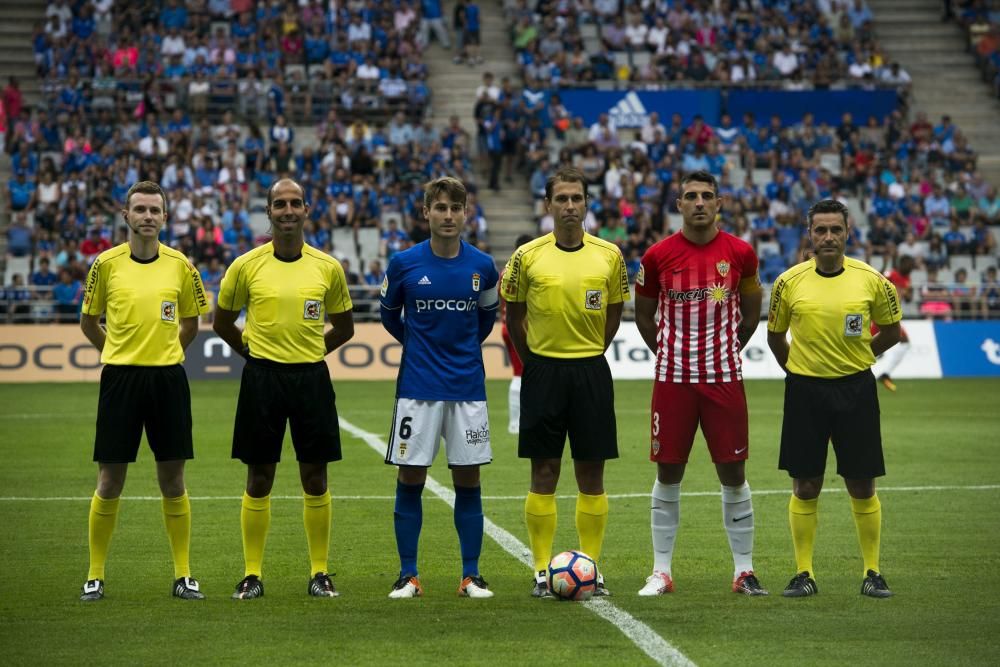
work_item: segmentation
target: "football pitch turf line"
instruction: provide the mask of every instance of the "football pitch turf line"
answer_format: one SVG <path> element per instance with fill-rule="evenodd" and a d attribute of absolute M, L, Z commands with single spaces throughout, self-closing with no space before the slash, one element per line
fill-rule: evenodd
<path fill-rule="evenodd" d="M 606 600 L 592 600 L 583 603 L 586 608 L 615 626 L 631 641 L 658 664 L 667 667 L 696 667 L 694 663 L 669 642 L 644 623 Z M 528 547 L 512 534 L 486 518 L 484 513 L 484 531 L 502 548 L 513 557 L 534 571 Z M 384 456 L 388 445 L 378 436 L 368 432 L 341 418 L 340 427 L 362 440 L 378 453 Z M 428 474 L 425 485 L 435 496 L 454 508 L 455 493 Z M 548 604 L 540 599 L 540 604 Z"/>
<path fill-rule="evenodd" d="M 984 491 L 1000 490 L 1000 484 L 988 485 L 946 485 L 877 487 L 875 491 L 882 492 Z M 20 496 L 0 496 L 0 502 L 48 501 L 53 502 L 90 502 L 93 496 L 62 496 L 42 497 Z M 357 495 L 345 496 L 331 495 L 331 500 L 352 501 L 396 500 L 394 495 Z M 223 496 L 203 496 L 191 495 L 190 501 L 237 501 L 242 499 L 243 495 Z M 791 493 L 790 489 L 752 489 L 753 496 L 786 495 Z M 493 496 L 483 495 L 481 499 L 492 501 L 523 501 L 526 496 Z M 719 497 L 719 491 L 696 491 L 694 492 L 682 492 L 682 497 Z M 607 494 L 609 499 L 644 498 L 650 495 L 646 493 Z M 131 501 L 160 501 L 163 497 L 158 496 L 121 496 L 122 500 Z M 302 500 L 302 495 L 270 495 L 271 500 Z M 433 499 L 442 501 L 452 504 L 454 492 L 442 487 L 451 497 L 439 496 Z M 823 493 L 844 493 L 845 489 L 839 487 L 823 488 Z M 557 499 L 563 500 L 577 498 L 576 494 L 557 495 Z M 356 435 L 352 425 L 352 429 L 345 429 Z M 357 435 L 360 439 L 365 437 Z"/>

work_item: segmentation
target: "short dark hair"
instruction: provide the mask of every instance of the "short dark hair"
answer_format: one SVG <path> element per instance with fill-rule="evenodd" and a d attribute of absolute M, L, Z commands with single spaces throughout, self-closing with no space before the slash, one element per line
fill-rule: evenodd
<path fill-rule="evenodd" d="M 283 181 L 289 181 L 295 184 L 299 188 L 305 201 L 305 190 L 302 185 L 293 179 L 289 178 L 279 178 L 273 182 L 267 190 L 266 199 L 267 207 L 270 208 L 273 200 L 273 193 L 275 186 Z"/>
<path fill-rule="evenodd" d="M 583 189 L 584 198 L 588 197 L 587 189 L 588 185 L 585 175 L 579 170 L 573 167 L 561 167 L 556 171 L 547 179 L 545 187 L 545 199 L 551 200 L 554 184 L 558 182 L 563 182 L 568 183 L 579 182 Z"/>
<path fill-rule="evenodd" d="M 718 194 L 718 183 L 714 176 L 708 172 L 703 170 L 699 170 L 686 174 L 681 180 L 680 184 L 682 193 L 687 184 L 691 182 L 697 182 L 706 183 L 712 186 L 714 194 Z"/>
<path fill-rule="evenodd" d="M 146 194 L 155 194 L 160 195 L 165 215 L 168 209 L 165 193 L 159 184 L 152 181 L 139 181 L 131 186 L 127 192 L 126 196 L 125 205 L 126 211 L 129 208 L 132 195 L 137 193 Z"/>
<path fill-rule="evenodd" d="M 433 180 L 424 185 L 424 207 L 429 209 L 436 199 L 443 194 L 447 195 L 450 201 L 460 203 L 464 206 L 466 205 L 468 193 L 464 183 L 459 179 L 449 176 L 445 176 Z"/>
<path fill-rule="evenodd" d="M 849 213 L 847 206 L 835 199 L 824 199 L 811 206 L 807 214 L 808 225 L 810 229 L 816 214 L 833 213 L 838 213 L 842 215 L 845 226 L 849 225 L 848 219 Z"/>

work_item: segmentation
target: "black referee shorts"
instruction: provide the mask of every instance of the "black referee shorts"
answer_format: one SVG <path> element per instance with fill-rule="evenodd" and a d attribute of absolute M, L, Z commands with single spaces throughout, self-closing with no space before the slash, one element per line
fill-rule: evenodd
<path fill-rule="evenodd" d="M 601 461 L 618 457 L 616 421 L 614 406 L 614 388 L 609 366 L 604 355 L 579 359 L 560 359 L 530 355 L 524 362 L 521 391 L 521 410 L 518 455 L 522 458 L 561 458 L 568 433 L 572 459 L 579 461 Z"/>
<path fill-rule="evenodd" d="M 837 473 L 847 479 L 871 479 L 885 474 L 880 424 L 880 413 L 875 378 L 869 369 L 849 376 L 831 379 L 809 377 L 789 373 L 785 381 L 784 410 L 779 461 L 779 468 L 788 472 L 791 477 L 798 479 L 820 477 L 825 473 L 828 443 L 832 439 L 837 462 Z"/>
<path fill-rule="evenodd" d="M 233 437 L 232 456 L 248 464 L 266 464 L 280 462 L 286 422 L 290 424 L 292 440 L 297 460 L 304 463 L 318 463 L 336 461 L 342 458 L 338 416 L 335 407 L 335 395 L 326 362 L 286 364 L 250 357 L 243 369 Z"/>
<path fill-rule="evenodd" d="M 94 453 L 93 460 L 102 463 L 130 463 L 136 460 L 144 427 L 151 450 L 156 461 L 184 460 L 193 458 L 191 402 L 189 386 L 183 366 L 176 365 L 158 367 L 106 365 L 101 374 Z"/>

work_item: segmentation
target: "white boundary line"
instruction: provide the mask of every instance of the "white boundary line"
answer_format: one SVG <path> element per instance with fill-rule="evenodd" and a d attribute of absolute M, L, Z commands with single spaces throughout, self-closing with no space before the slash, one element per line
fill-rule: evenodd
<path fill-rule="evenodd" d="M 696 667 L 694 663 L 669 642 L 661 637 L 649 626 L 604 599 L 590 600 L 584 606 L 616 627 L 631 641 L 658 664 L 667 667 Z M 505 551 L 533 571 L 529 548 L 513 535 L 484 516 L 484 531 Z M 363 430 L 341 417 L 340 422 L 341 428 L 362 440 L 383 457 L 388 445 L 378 436 Z M 425 486 L 436 496 L 446 502 L 450 507 L 454 507 L 455 494 L 452 490 L 444 486 L 428 475 Z"/>
<path fill-rule="evenodd" d="M 979 491 L 987 491 L 1000 490 L 1000 483 L 986 485 L 949 485 L 878 487 L 877 492 Z M 0 496 L 0 502 L 26 502 L 30 501 L 53 502 L 89 502 L 92 496 L 66 496 L 44 497 L 16 496 Z M 394 500 L 396 496 L 384 495 L 331 495 L 332 500 L 355 500 L 360 501 L 383 500 Z M 190 496 L 191 501 L 240 501 L 242 496 Z M 786 495 L 790 493 L 790 489 L 755 489 L 751 492 L 755 495 Z M 682 497 L 719 497 L 719 491 L 682 492 Z M 625 493 L 621 494 L 608 494 L 609 499 L 640 498 L 648 497 L 650 493 Z M 482 500 L 499 501 L 524 501 L 524 496 L 484 496 Z M 162 496 L 121 496 L 124 501 L 160 501 Z M 301 500 L 301 495 L 272 495 L 270 500 Z M 824 493 L 843 493 L 845 489 L 838 487 L 824 489 Z M 575 499 L 577 495 L 558 495 L 558 500 Z M 440 496 L 435 498 L 449 503 L 449 498 Z"/>

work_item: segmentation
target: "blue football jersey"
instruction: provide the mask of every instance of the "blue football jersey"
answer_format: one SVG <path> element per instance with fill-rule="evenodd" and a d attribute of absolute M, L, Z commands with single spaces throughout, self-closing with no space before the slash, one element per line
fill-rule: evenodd
<path fill-rule="evenodd" d="M 496 316 L 498 272 L 491 256 L 462 241 L 457 258 L 442 258 L 433 254 L 428 240 L 391 257 L 381 289 L 382 324 L 404 345 L 397 383 L 397 397 L 421 400 L 442 400 L 457 401 L 486 400 L 481 344 L 492 328 Z"/>

